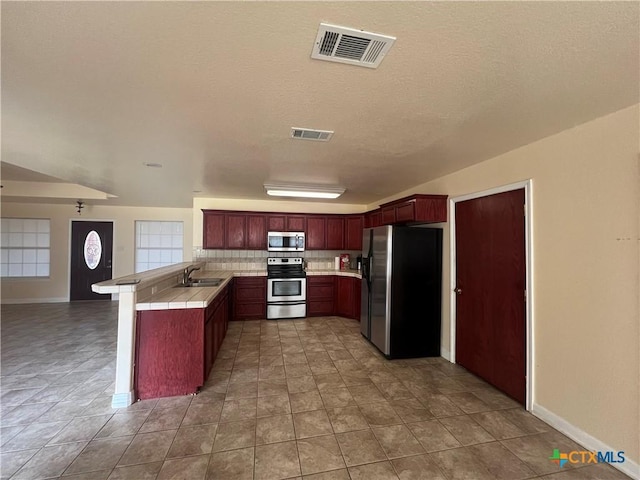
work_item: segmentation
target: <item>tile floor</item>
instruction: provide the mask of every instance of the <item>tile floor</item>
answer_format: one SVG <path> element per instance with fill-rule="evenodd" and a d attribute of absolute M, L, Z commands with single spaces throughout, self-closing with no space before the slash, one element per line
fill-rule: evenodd
<path fill-rule="evenodd" d="M 84 303 L 2 306 L 1 477 L 15 479 L 59 478 L 64 480 L 269 479 L 394 479 L 469 480 L 542 478 L 550 480 L 624 479 L 628 478 L 607 465 L 559 468 L 548 459 L 555 447 L 565 452 L 581 447 L 525 411 L 520 406 L 468 372 L 440 358 L 387 361 L 360 336 L 357 322 L 332 316 L 291 321 L 252 321 L 232 323 L 210 378 L 199 395 L 142 401 L 124 409 L 110 409 L 114 375 L 117 304 L 113 302 Z"/>

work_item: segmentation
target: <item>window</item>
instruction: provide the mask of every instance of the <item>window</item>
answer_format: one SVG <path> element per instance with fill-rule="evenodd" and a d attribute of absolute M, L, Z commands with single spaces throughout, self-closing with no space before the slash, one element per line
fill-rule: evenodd
<path fill-rule="evenodd" d="M 1 277 L 49 277 L 50 273 L 50 219 L 2 218 L 0 231 Z"/>
<path fill-rule="evenodd" d="M 164 266 L 182 262 L 183 260 L 183 222 L 161 221 L 136 221 L 136 247 L 135 272 L 137 273 Z"/>

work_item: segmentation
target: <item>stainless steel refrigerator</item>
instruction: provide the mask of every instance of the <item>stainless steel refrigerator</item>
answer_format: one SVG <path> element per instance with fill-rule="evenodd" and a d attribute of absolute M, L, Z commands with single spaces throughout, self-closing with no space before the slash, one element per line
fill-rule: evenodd
<path fill-rule="evenodd" d="M 383 226 L 364 230 L 363 243 L 361 313 L 361 333 L 388 358 L 408 358 L 440 355 L 442 276 L 442 229 L 399 226 Z"/>

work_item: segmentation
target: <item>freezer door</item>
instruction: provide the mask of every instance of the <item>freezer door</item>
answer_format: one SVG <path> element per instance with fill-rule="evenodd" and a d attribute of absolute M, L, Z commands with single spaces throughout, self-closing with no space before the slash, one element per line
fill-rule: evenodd
<path fill-rule="evenodd" d="M 371 313 L 370 340 L 384 355 L 390 355 L 390 305 L 392 246 L 392 226 L 384 226 L 373 229 L 371 271 Z"/>
<path fill-rule="evenodd" d="M 362 254 L 362 271 L 361 294 L 361 311 L 360 322 L 361 334 L 370 340 L 370 292 L 371 280 L 370 273 L 371 257 L 372 253 L 371 249 L 372 229 L 364 229 L 363 233 Z"/>

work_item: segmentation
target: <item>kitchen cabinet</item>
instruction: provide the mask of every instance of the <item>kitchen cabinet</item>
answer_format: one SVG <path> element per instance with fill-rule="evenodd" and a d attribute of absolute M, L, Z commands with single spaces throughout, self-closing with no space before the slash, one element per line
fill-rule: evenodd
<path fill-rule="evenodd" d="M 331 275 L 320 275 L 318 276 L 307 276 L 307 316 L 317 316 L 334 315 L 335 282 L 335 277 Z"/>
<path fill-rule="evenodd" d="M 365 214 L 364 224 L 364 228 L 373 228 L 382 225 L 381 209 L 376 209 Z"/>
<path fill-rule="evenodd" d="M 327 248 L 326 237 L 326 217 L 313 215 L 314 216 L 308 216 L 306 220 L 307 228 L 305 241 L 307 250 L 321 250 Z"/>
<path fill-rule="evenodd" d="M 396 224 L 417 223 L 435 223 L 447 221 L 447 195 L 414 195 L 381 205 L 382 219 L 382 225 Z"/>
<path fill-rule="evenodd" d="M 206 382 L 225 335 L 229 318 L 228 298 L 228 287 L 224 287 L 206 308 L 158 310 L 150 310 L 138 311 L 136 320 L 135 389 L 137 399 L 144 399 L 191 394 L 195 393 Z"/>
<path fill-rule="evenodd" d="M 287 223 L 286 231 L 300 232 L 304 232 L 305 230 L 306 217 L 303 215 L 287 215 L 286 219 Z"/>
<path fill-rule="evenodd" d="M 262 319 L 266 318 L 266 295 L 267 281 L 266 277 L 236 277 L 234 281 L 233 306 L 233 319 L 236 320 Z"/>
<path fill-rule="evenodd" d="M 267 227 L 267 231 L 276 232 L 281 232 L 286 230 L 286 215 L 266 215 Z"/>
<path fill-rule="evenodd" d="M 222 213 L 209 212 L 203 211 L 203 248 L 208 249 L 223 249 L 225 246 L 225 215 Z"/>
<path fill-rule="evenodd" d="M 225 247 L 229 249 L 243 249 L 246 245 L 246 215 L 242 214 L 226 214 L 225 219 L 226 236 L 225 243 Z"/>
<path fill-rule="evenodd" d="M 360 312 L 361 280 L 353 277 L 337 276 L 336 279 L 336 290 L 335 294 L 336 298 L 335 308 L 336 314 L 340 316 L 359 320 Z"/>
<path fill-rule="evenodd" d="M 263 215 L 247 215 L 246 223 L 247 231 L 246 240 L 247 238 L 246 249 L 261 249 L 263 250 L 267 248 L 267 240 L 266 217 Z"/>
<path fill-rule="evenodd" d="M 344 220 L 344 250 L 354 250 L 361 251 L 362 249 L 363 232 L 364 220 L 364 216 L 360 215 L 355 216 L 347 216 Z"/>
<path fill-rule="evenodd" d="M 340 250 L 344 249 L 344 219 L 340 216 L 332 216 L 326 218 L 326 248 L 330 250 Z"/>
<path fill-rule="evenodd" d="M 266 216 L 267 224 L 267 231 L 283 232 L 287 231 L 304 232 L 306 220 L 305 215 L 275 214 L 270 214 Z"/>

